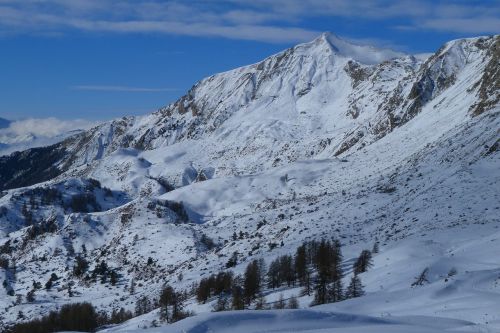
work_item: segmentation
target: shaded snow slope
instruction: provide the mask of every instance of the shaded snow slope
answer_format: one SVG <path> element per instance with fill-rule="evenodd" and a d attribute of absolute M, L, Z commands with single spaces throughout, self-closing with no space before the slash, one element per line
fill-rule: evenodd
<path fill-rule="evenodd" d="M 335 332 L 363 333 L 367 332 L 380 333 L 426 333 L 449 332 L 478 332 L 470 327 L 471 323 L 459 320 L 452 320 L 432 317 L 379 318 L 360 315 L 353 315 L 327 311 L 311 310 L 285 310 L 275 311 L 245 311 L 200 315 L 193 318 L 189 318 L 173 325 L 155 329 L 122 331 L 123 332 L 172 333 L 182 332 L 191 333 L 207 333 L 211 332 L 226 333 L 238 332 L 243 333 L 288 332 L 306 332 L 310 333 Z"/>

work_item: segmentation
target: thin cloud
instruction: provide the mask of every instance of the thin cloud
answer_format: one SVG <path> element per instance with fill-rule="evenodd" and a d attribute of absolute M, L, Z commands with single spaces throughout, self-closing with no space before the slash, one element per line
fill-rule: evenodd
<path fill-rule="evenodd" d="M 426 29 L 434 30 L 451 32 L 470 33 L 477 33 L 500 32 L 500 18 L 494 17 L 486 17 L 479 20 L 475 19 L 467 18 L 436 19 L 427 20 L 422 22 L 420 26 Z"/>
<path fill-rule="evenodd" d="M 32 137 L 54 137 L 67 132 L 79 129 L 88 129 L 97 123 L 82 119 L 68 120 L 63 120 L 52 117 L 49 118 L 29 118 L 10 122 L 8 127 L 0 129 L 0 143 L 9 143 L 20 142 L 26 140 L 31 140 Z"/>
<path fill-rule="evenodd" d="M 13 121 L 4 121 L 6 126 L 0 129 L 0 156 L 9 154 L 15 151 L 20 151 L 31 148 L 36 147 L 49 145 L 57 142 L 74 133 L 78 130 L 83 130 L 88 129 L 98 124 L 95 122 L 81 119 L 69 120 L 63 120 L 52 117 L 50 118 L 30 118 Z"/>
<path fill-rule="evenodd" d="M 71 87 L 72 90 L 89 91 L 113 92 L 166 92 L 179 91 L 175 88 L 156 88 L 138 87 L 116 86 L 94 85 L 79 85 Z"/>

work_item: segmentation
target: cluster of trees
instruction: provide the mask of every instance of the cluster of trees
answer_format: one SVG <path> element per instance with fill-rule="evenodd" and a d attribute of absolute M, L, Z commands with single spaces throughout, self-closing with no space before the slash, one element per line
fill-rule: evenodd
<path fill-rule="evenodd" d="M 7 257 L 1 257 L 0 255 L 0 268 L 7 270 L 9 267 L 9 258 Z"/>
<path fill-rule="evenodd" d="M 77 255 L 75 259 L 75 264 L 73 268 L 73 274 L 78 277 L 82 276 L 87 270 L 89 266 L 89 264 L 87 260 L 81 255 Z"/>
<path fill-rule="evenodd" d="M 342 300 L 344 295 L 343 292 L 342 279 L 344 275 L 341 265 L 343 257 L 341 251 L 341 246 L 339 241 L 335 241 L 331 242 L 323 240 L 318 243 L 314 242 L 310 247 L 306 249 L 306 255 L 310 258 L 312 265 L 316 268 L 317 274 L 313 287 L 315 292 L 314 299 L 314 304 L 321 304 L 335 302 Z"/>
<path fill-rule="evenodd" d="M 132 318 L 135 314 L 122 308 L 119 310 L 115 310 L 109 315 L 104 312 L 97 312 L 92 304 L 85 302 L 64 305 L 59 311 L 53 311 L 41 318 L 31 320 L 17 324 L 7 329 L 5 333 L 45 333 L 61 331 L 72 331 L 95 332 L 99 326 L 113 324 L 118 324 Z M 167 322 L 172 323 L 185 318 L 192 314 L 184 309 L 184 303 L 188 296 L 186 292 L 177 292 L 170 285 L 165 285 L 161 291 L 158 300 L 150 301 L 145 295 L 137 300 L 135 315 L 137 316 L 149 312 L 159 306 L 161 311 L 161 319 Z M 57 276 L 53 279 L 57 280 Z"/>
<path fill-rule="evenodd" d="M 200 238 L 200 243 L 204 245 L 207 250 L 210 250 L 216 247 L 216 243 L 211 238 L 204 234 L 202 234 Z"/>
<path fill-rule="evenodd" d="M 314 292 L 314 304 L 322 304 L 340 301 L 347 298 L 363 296 L 363 287 L 358 274 L 366 272 L 372 264 L 372 252 L 364 249 L 353 265 L 353 275 L 347 289 L 341 284 L 344 274 L 342 263 L 342 254 L 340 241 L 335 240 L 307 241 L 298 247 L 294 255 L 284 255 L 278 257 L 270 263 L 267 269 L 263 259 L 253 261 L 248 264 L 242 276 L 234 276 L 232 272 L 219 272 L 201 280 L 194 290 L 199 303 L 204 303 L 214 297 L 218 297 L 215 307 L 216 311 L 232 309 L 243 309 L 255 302 L 255 308 L 260 308 L 265 301 L 262 296 L 262 291 L 265 286 L 273 289 L 285 286 L 291 287 L 297 285 L 303 287 L 303 294 L 310 294 Z M 237 253 L 233 253 L 226 265 L 227 269 L 237 264 Z"/>
<path fill-rule="evenodd" d="M 139 316 L 149 312 L 153 310 L 153 309 L 157 307 L 157 303 L 153 301 L 153 303 L 146 295 L 142 296 L 136 301 L 135 306 L 135 316 Z"/>
<path fill-rule="evenodd" d="M 364 293 L 359 274 L 367 271 L 372 266 L 372 253 L 378 252 L 378 243 L 371 251 L 363 250 L 352 266 L 353 275 L 346 289 L 342 284 L 344 275 L 341 245 L 338 240 L 324 240 L 305 242 L 298 247 L 293 255 L 283 255 L 276 258 L 267 267 L 263 259 L 253 260 L 247 265 L 243 274 L 235 276 L 232 271 L 222 271 L 205 278 L 193 286 L 192 292 L 199 303 L 204 303 L 212 299 L 217 298 L 213 311 L 240 310 L 251 307 L 257 309 L 269 308 L 270 304 L 266 302 L 262 292 L 264 288 L 279 288 L 283 286 L 302 286 L 302 295 L 314 293 L 313 305 L 336 302 L 349 298 L 362 296 Z M 97 313 L 90 303 L 77 303 L 63 306 L 59 312 L 54 311 L 42 318 L 15 325 L 7 332 L 12 333 L 22 333 L 27 332 L 42 333 L 63 330 L 75 330 L 91 332 L 101 325 L 120 322 L 130 319 L 133 315 L 130 311 L 116 310 L 109 316 L 104 313 Z M 136 301 L 135 316 L 141 315 L 160 307 L 161 319 L 170 323 L 183 319 L 191 314 L 185 310 L 184 304 L 188 296 L 187 292 L 179 292 L 166 284 L 162 289 L 158 298 L 151 300 L 144 295 Z M 109 268 L 105 261 L 98 263 L 92 271 L 86 274 L 90 265 L 81 253 L 76 258 L 73 270 L 75 276 L 84 276 L 88 279 L 95 279 L 100 275 L 102 284 L 109 281 L 114 285 L 119 277 L 115 271 Z M 274 302 L 272 306 L 277 309 L 298 307 L 298 302 L 295 296 L 286 301 L 281 294 L 279 301 Z M 57 275 L 53 274 L 44 286 L 48 291 L 58 279 Z M 234 252 L 226 266 L 231 267 L 236 266 L 238 259 L 238 253 Z M 32 291 L 26 295 L 27 300 L 34 295 L 34 291 L 41 288 L 41 283 L 34 283 Z M 426 271 L 424 271 L 416 285 L 425 280 Z M 3 250 L 9 246 L 4 244 Z"/>
<path fill-rule="evenodd" d="M 58 228 L 56 220 L 54 217 L 47 220 L 44 220 L 39 223 L 33 224 L 26 230 L 26 238 L 30 240 L 32 240 L 43 234 L 47 233 L 51 233 L 56 232 Z"/>
<path fill-rule="evenodd" d="M 41 206 L 56 205 L 61 205 L 66 209 L 70 208 L 72 211 L 85 213 L 99 211 L 102 209 L 98 203 L 95 195 L 93 192 L 97 189 L 103 191 L 105 196 L 111 196 L 113 195 L 112 191 L 108 188 L 101 186 L 100 182 L 94 179 L 88 179 L 84 187 L 85 193 L 75 194 L 66 203 L 61 191 L 54 187 L 40 187 L 26 190 L 26 191 L 13 197 L 14 198 L 23 201 L 23 205 L 21 211 L 27 225 L 32 225 L 36 222 L 33 217 L 33 210 L 37 209 Z"/>
<path fill-rule="evenodd" d="M 199 303 L 204 303 L 213 296 L 228 295 L 231 293 L 231 289 L 233 285 L 233 273 L 230 271 L 227 272 L 220 272 L 217 274 L 211 274 L 208 278 L 204 278 L 200 281 L 196 290 L 196 298 Z"/>
<path fill-rule="evenodd" d="M 167 284 L 162 289 L 160 293 L 159 298 L 151 299 L 144 295 L 137 300 L 135 306 L 135 315 L 139 316 L 149 312 L 156 308 L 160 307 L 160 314 L 161 320 L 171 323 L 185 318 L 191 315 L 191 313 L 184 310 L 185 302 L 189 296 L 188 296 L 187 292 L 181 292 L 177 291 L 169 285 Z"/>
<path fill-rule="evenodd" d="M 104 284 L 105 283 L 110 282 L 113 286 L 117 283 L 118 279 L 118 274 L 115 269 L 110 268 L 104 260 L 102 260 L 94 269 L 91 274 L 90 277 L 91 281 L 95 281 L 99 275 L 100 278 L 100 282 Z"/>
<path fill-rule="evenodd" d="M 52 287 L 54 282 L 60 279 L 59 278 L 56 273 L 52 273 L 51 276 L 47 282 L 46 281 L 45 288 L 46 290 L 50 290 Z"/>
<path fill-rule="evenodd" d="M 57 202 L 62 203 L 62 194 L 57 188 L 49 187 L 40 187 L 36 188 L 30 189 L 21 194 L 29 197 L 29 203 L 32 208 L 37 208 L 39 203 L 40 207 L 41 206 L 52 205 Z M 36 202 L 36 198 L 39 198 L 39 202 Z"/>
<path fill-rule="evenodd" d="M 118 281 L 119 276 L 115 269 L 110 268 L 103 259 L 101 262 L 97 264 L 93 270 L 85 277 L 87 280 L 96 281 L 99 276 L 100 278 L 100 282 L 104 284 L 109 281 L 113 287 Z M 75 257 L 75 264 L 73 267 L 73 274 L 78 277 L 82 277 L 89 268 L 89 264 L 85 257 L 80 254 Z"/>
<path fill-rule="evenodd" d="M 17 324 L 7 329 L 6 333 L 45 333 L 61 331 L 72 331 L 95 332 L 97 328 L 103 325 L 120 323 L 131 318 L 132 314 L 124 309 L 116 310 L 109 316 L 104 313 L 98 313 L 93 306 L 88 302 L 63 305 L 59 311 L 53 311 L 44 317 Z"/>
<path fill-rule="evenodd" d="M 97 202 L 95 194 L 91 193 L 83 193 L 77 194 L 72 196 L 69 202 L 69 208 L 74 212 L 86 213 L 91 212 L 101 211 L 101 207 Z"/>
<path fill-rule="evenodd" d="M 11 254 L 14 248 L 11 245 L 11 240 L 9 239 L 2 245 L 0 245 L 0 254 Z"/>
<path fill-rule="evenodd" d="M 189 217 L 183 203 L 174 201 L 164 200 L 155 200 L 148 203 L 147 208 L 152 211 L 156 212 L 157 217 L 160 218 L 164 217 L 164 216 L 168 210 L 173 212 L 177 215 L 176 223 L 185 223 L 189 222 Z"/>
<path fill-rule="evenodd" d="M 187 294 L 182 292 L 177 291 L 169 285 L 165 285 L 162 290 L 160 294 L 159 303 L 161 311 L 161 319 L 169 323 L 172 323 L 183 319 L 193 314 L 184 310 L 184 303 L 187 298 Z"/>

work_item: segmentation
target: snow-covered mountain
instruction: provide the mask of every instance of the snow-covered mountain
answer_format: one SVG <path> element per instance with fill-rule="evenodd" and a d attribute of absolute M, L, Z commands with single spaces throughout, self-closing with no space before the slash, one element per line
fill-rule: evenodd
<path fill-rule="evenodd" d="M 372 271 L 361 275 L 369 293 L 362 299 L 386 299 L 399 304 L 399 310 L 386 303 L 384 312 L 406 317 L 411 314 L 459 319 L 482 327 L 499 328 L 500 315 L 489 309 L 500 306 L 499 265 L 490 260 L 500 248 L 497 228 L 500 221 L 499 123 L 500 77 L 500 35 L 450 41 L 429 57 L 415 56 L 353 44 L 327 32 L 310 43 L 298 45 L 254 64 L 204 78 L 193 86 L 182 98 L 152 114 L 140 117 L 126 117 L 107 122 L 48 147 L 30 149 L 0 158 L 0 256 L 10 261 L 0 272 L 6 286 L 0 292 L 0 323 L 15 322 L 21 310 L 25 316 L 40 315 L 64 303 L 87 300 L 106 311 L 123 307 L 133 309 L 136 300 L 144 294 L 155 298 L 165 281 L 184 289 L 203 277 L 224 269 L 233 252 L 239 252 L 235 272 L 240 274 L 250 259 L 264 257 L 267 261 L 293 250 L 305 240 L 335 237 L 342 240 L 346 264 L 377 239 L 383 244 Z M 103 260 L 119 274 L 117 285 L 93 283 L 74 275 L 72 269 L 78 256 L 86 256 L 92 267 Z M 45 283 L 54 272 L 61 278 L 54 289 L 36 291 L 36 302 L 26 302 L 23 297 L 32 289 L 33 280 Z M 407 301 L 415 297 L 410 281 L 426 267 L 430 270 L 429 286 L 422 287 L 419 301 Z M 338 303 L 332 311 L 356 313 L 356 300 Z M 453 265 L 458 271 L 453 285 L 443 283 L 442 274 Z M 152 313 L 131 321 L 131 325 L 149 325 L 159 315 Z M 462 298 L 466 294 L 480 311 L 464 311 Z M 436 320 L 436 327 L 457 327 L 457 322 Z M 210 311 L 210 307 L 191 304 L 196 313 Z M 414 325 L 415 320 L 406 318 L 403 325 Z M 370 318 L 382 315 L 365 309 Z M 310 303 L 307 297 L 300 300 L 302 307 Z M 206 246 L 207 237 L 217 245 Z M 478 305 L 487 299 L 488 307 Z"/>

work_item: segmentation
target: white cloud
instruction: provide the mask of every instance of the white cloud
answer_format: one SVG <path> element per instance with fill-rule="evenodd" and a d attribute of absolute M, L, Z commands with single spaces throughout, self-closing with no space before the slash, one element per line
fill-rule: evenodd
<path fill-rule="evenodd" d="M 500 17 L 485 17 L 480 19 L 468 18 L 445 18 L 443 19 L 439 18 L 435 19 L 425 20 L 421 23 L 421 27 L 433 30 L 453 32 L 467 33 L 471 33 L 478 34 L 491 32 L 493 31 L 500 32 Z"/>
<path fill-rule="evenodd" d="M 51 117 L 49 118 L 30 118 L 11 122 L 9 127 L 0 129 L 0 143 L 9 144 L 19 142 L 32 140 L 35 137 L 43 137 L 48 138 L 55 137 L 74 130 L 81 129 L 87 129 L 96 124 L 94 123 L 83 119 L 69 120 L 63 120 Z"/>
<path fill-rule="evenodd" d="M 35 147 L 45 146 L 53 144 L 62 140 L 73 133 L 77 130 L 85 130 L 97 124 L 97 123 L 81 119 L 71 120 L 63 120 L 51 117 L 52 118 L 31 118 L 20 120 L 10 122 L 9 126 L 4 128 L 0 128 L 0 156 L 9 154 L 15 151 L 20 151 Z"/>
<path fill-rule="evenodd" d="M 411 0 L 254 0 L 169 1 L 147 0 L 137 1 L 109 0 L 0 0 L 0 33 L 21 33 L 56 34 L 70 29 L 97 32 L 132 33 L 154 33 L 189 36 L 221 37 L 235 39 L 255 40 L 269 42 L 298 42 L 313 39 L 319 32 L 314 30 L 300 27 L 301 22 L 314 17 L 344 17 L 352 19 L 384 20 L 390 18 L 402 19 L 406 23 L 398 25 L 430 30 L 466 33 L 499 33 L 500 2 L 496 1 L 464 1 L 424 0 L 416 2 Z"/>

